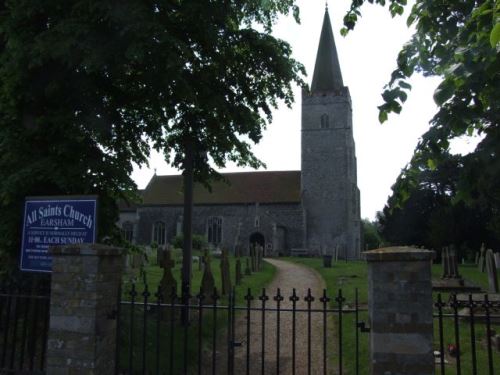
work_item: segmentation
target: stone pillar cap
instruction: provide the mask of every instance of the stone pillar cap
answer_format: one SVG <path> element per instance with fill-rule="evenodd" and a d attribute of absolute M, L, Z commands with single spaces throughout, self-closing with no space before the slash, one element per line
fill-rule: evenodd
<path fill-rule="evenodd" d="M 124 249 L 117 247 L 100 244 L 90 243 L 84 243 L 82 244 L 75 244 L 59 246 L 51 246 L 48 250 L 49 254 L 56 255 L 77 255 L 100 256 L 117 256 L 122 255 Z"/>
<path fill-rule="evenodd" d="M 416 248 L 403 246 L 397 247 L 390 247 L 377 249 L 363 252 L 363 254 L 368 262 L 385 261 L 425 261 L 429 260 L 434 259 L 436 255 L 434 251 L 430 250 Z"/>

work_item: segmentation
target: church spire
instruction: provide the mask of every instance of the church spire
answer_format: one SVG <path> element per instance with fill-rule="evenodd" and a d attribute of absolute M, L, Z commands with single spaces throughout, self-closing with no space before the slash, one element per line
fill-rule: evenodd
<path fill-rule="evenodd" d="M 325 13 L 323 23 L 317 55 L 311 88 L 311 92 L 338 90 L 343 87 L 343 82 L 335 43 L 329 16 L 328 9 L 328 5 L 326 5 Z"/>

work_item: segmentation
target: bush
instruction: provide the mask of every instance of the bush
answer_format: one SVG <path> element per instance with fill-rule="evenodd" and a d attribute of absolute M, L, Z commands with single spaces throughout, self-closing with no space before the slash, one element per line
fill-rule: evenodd
<path fill-rule="evenodd" d="M 208 247 L 208 243 L 206 238 L 204 235 L 194 234 L 193 233 L 192 241 L 192 245 L 194 250 L 203 250 Z M 182 249 L 183 247 L 183 243 L 184 239 L 182 234 L 176 236 L 172 239 L 171 244 L 176 248 Z"/>

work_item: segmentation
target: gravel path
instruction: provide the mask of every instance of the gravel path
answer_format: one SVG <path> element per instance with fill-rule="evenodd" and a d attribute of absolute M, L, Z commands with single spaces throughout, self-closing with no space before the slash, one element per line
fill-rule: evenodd
<path fill-rule="evenodd" d="M 309 320 L 307 312 L 297 312 L 295 322 L 295 361 L 292 356 L 293 348 L 293 325 L 292 312 L 280 312 L 279 335 L 279 346 L 277 342 L 278 332 L 277 312 L 266 312 L 264 327 L 261 311 L 252 311 L 250 322 L 250 345 L 249 352 L 250 374 L 262 374 L 262 364 L 264 363 L 264 373 L 269 375 L 278 373 L 278 350 L 279 352 L 279 374 L 323 374 L 323 313 L 310 313 L 310 345 L 308 345 Z M 265 305 L 274 309 L 277 303 L 273 298 L 279 289 L 284 299 L 281 303 L 281 308 L 292 309 L 292 303 L 289 298 L 292 294 L 292 288 L 301 299 L 297 303 L 297 309 L 306 309 L 308 304 L 304 300 L 309 288 L 314 299 L 311 305 L 311 309 L 322 309 L 323 305 L 319 300 L 322 295 L 325 284 L 320 275 L 312 269 L 286 261 L 274 259 L 265 259 L 277 268 L 276 276 L 266 290 L 269 298 Z M 242 342 L 242 346 L 235 349 L 235 374 L 246 374 L 247 344 L 247 323 L 246 312 L 237 317 L 236 324 L 236 341 Z M 263 328 L 265 333 L 264 348 L 264 362 L 262 360 L 262 334 Z M 262 302 L 256 298 L 252 306 L 258 308 L 262 306 Z M 328 328 L 331 328 L 331 319 L 328 319 Z M 311 360 L 307 360 L 310 354 Z M 329 336 L 328 341 L 332 342 Z"/>

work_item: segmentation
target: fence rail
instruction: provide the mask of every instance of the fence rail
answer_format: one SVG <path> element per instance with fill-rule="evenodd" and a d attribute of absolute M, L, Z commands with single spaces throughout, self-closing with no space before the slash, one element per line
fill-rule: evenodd
<path fill-rule="evenodd" d="M 494 375 L 495 368 L 494 364 L 496 361 L 497 371 L 500 371 L 500 354 L 493 352 L 492 343 L 493 326 L 497 326 L 497 334 L 500 328 L 500 300 L 491 301 L 489 294 L 475 294 L 463 295 L 451 294 L 447 301 L 443 300 L 442 294 L 438 294 L 437 299 L 434 305 L 435 309 L 434 318 L 437 323 L 435 330 L 438 343 L 437 367 L 441 375 L 450 374 Z"/>
<path fill-rule="evenodd" d="M 264 289 L 256 295 L 249 290 L 243 295 L 237 295 L 234 290 L 223 298 L 217 291 L 209 297 L 200 295 L 183 298 L 174 292 L 165 297 L 160 288 L 154 294 L 146 287 L 140 291 L 133 285 L 124 295 L 128 299 L 120 301 L 118 325 L 118 353 L 116 373 L 121 374 L 151 373 L 184 374 L 193 373 L 200 374 L 330 374 L 334 367 L 337 374 L 342 374 L 345 368 L 343 354 L 346 330 L 350 330 L 349 336 L 355 341 L 353 357 L 348 359 L 355 362 L 352 367 L 359 375 L 360 352 L 359 333 L 369 331 L 360 319 L 360 312 L 367 311 L 359 307 L 357 294 L 352 308 L 347 306 L 341 290 L 334 296 L 329 297 L 325 289 L 319 297 L 314 297 L 311 290 L 299 297 L 296 290 L 285 296 L 279 288 L 272 296 Z M 189 323 L 184 325 L 182 317 L 189 315 Z M 348 321 L 343 321 L 347 315 L 351 316 Z"/>
<path fill-rule="evenodd" d="M 0 373 L 45 373 L 45 359 L 48 330 L 50 298 L 47 291 L 40 286 L 34 286 L 28 291 L 21 286 L 10 284 L 0 286 Z"/>

